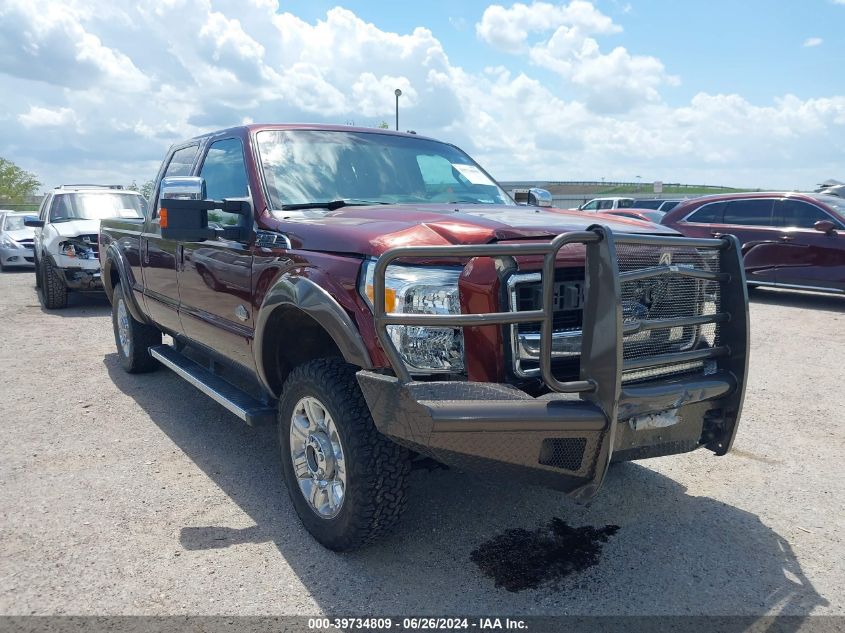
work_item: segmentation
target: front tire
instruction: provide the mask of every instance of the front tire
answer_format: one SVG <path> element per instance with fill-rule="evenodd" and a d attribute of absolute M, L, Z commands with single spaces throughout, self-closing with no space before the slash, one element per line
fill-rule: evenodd
<path fill-rule="evenodd" d="M 149 348 L 161 344 L 161 331 L 152 325 L 142 323 L 134 319 L 128 308 L 122 286 L 119 282 L 114 287 L 113 292 L 112 315 L 113 327 L 118 356 L 122 367 L 127 373 L 143 373 L 153 371 L 158 367 L 158 363 L 149 353 Z"/>
<path fill-rule="evenodd" d="M 294 369 L 287 378 L 279 405 L 279 428 L 283 474 L 293 505 L 306 528 L 317 541 L 331 550 L 344 551 L 355 549 L 388 533 L 397 523 L 405 507 L 407 481 L 410 470 L 410 453 L 377 431 L 355 377 L 355 368 L 338 358 L 313 360 Z"/>
<path fill-rule="evenodd" d="M 39 260 L 40 282 L 40 287 L 39 298 L 43 307 L 47 309 L 64 309 L 67 305 L 68 293 L 68 289 L 53 265 L 48 258 L 44 257 Z"/>

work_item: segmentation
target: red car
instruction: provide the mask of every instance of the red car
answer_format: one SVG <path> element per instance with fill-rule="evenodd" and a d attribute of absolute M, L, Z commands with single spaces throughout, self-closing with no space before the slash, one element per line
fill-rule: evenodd
<path fill-rule="evenodd" d="M 620 217 L 639 220 L 653 223 L 660 224 L 662 219 L 665 215 L 665 212 L 653 209 L 632 208 L 620 209 L 598 212 L 602 215 L 613 216 L 616 218 Z"/>
<path fill-rule="evenodd" d="M 685 201 L 666 214 L 661 223 L 691 237 L 716 237 L 725 234 L 735 235 L 741 243 L 748 284 L 752 286 L 770 286 L 845 294 L 845 200 L 834 196 L 812 193 L 757 192 L 753 193 L 708 196 Z"/>

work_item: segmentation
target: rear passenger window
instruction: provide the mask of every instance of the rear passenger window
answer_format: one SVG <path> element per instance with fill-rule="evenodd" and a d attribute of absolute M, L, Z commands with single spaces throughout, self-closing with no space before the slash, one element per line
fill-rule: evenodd
<path fill-rule="evenodd" d="M 705 205 L 694 212 L 686 219 L 686 222 L 692 223 L 719 224 L 723 223 L 723 214 L 725 206 L 725 202 L 718 202 Z"/>
<path fill-rule="evenodd" d="M 173 155 L 168 164 L 163 177 L 178 176 L 190 176 L 195 158 L 198 152 L 199 145 L 191 145 L 178 150 Z M 150 204 L 154 219 L 158 214 L 158 206 L 157 202 L 158 196 L 158 190 L 156 190 L 153 197 L 157 204 Z"/>
<path fill-rule="evenodd" d="M 803 228 L 813 228 L 816 222 L 822 220 L 831 220 L 831 217 L 819 208 L 799 200 L 787 199 L 777 201 L 776 206 L 775 217 L 777 226 Z"/>
<path fill-rule="evenodd" d="M 165 172 L 165 176 L 189 176 L 191 173 L 191 169 L 198 150 L 198 145 L 193 145 L 176 151 L 171 159 Z"/>
<path fill-rule="evenodd" d="M 744 199 L 729 201 L 725 207 L 724 216 L 724 224 L 759 226 L 772 226 L 772 212 L 773 200 L 769 199 Z"/>

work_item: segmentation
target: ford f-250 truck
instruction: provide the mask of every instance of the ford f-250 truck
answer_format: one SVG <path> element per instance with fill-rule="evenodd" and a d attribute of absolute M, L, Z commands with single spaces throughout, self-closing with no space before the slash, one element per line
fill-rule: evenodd
<path fill-rule="evenodd" d="M 335 550 L 354 549 L 395 525 L 405 503 L 406 482 L 414 460 L 433 460 L 465 470 L 485 471 L 555 487 L 582 501 L 597 493 L 611 462 L 680 453 L 703 447 L 723 456 L 733 443 L 742 406 L 748 355 L 748 311 L 743 268 L 735 238 L 687 239 L 668 228 L 634 220 L 601 218 L 553 209 L 540 190 L 528 196 L 529 205 L 517 205 L 477 163 L 455 146 L 415 135 L 348 127 L 249 124 L 175 144 L 162 164 L 145 218 L 104 219 L 99 237 L 103 282 L 112 303 L 118 358 L 129 373 L 167 366 L 249 424 L 278 424 L 284 480 L 301 521 L 320 543 Z M 162 345 L 162 332 L 171 336 L 174 344 Z"/>

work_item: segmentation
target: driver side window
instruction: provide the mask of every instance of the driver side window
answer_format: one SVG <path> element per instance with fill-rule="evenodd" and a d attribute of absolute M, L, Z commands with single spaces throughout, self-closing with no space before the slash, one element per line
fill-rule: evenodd
<path fill-rule="evenodd" d="M 208 150 L 201 170 L 200 175 L 206 182 L 207 195 L 209 199 L 220 200 L 231 198 L 243 198 L 249 195 L 243 148 L 239 139 L 225 139 L 213 142 Z M 216 224 L 221 227 L 238 225 L 241 215 L 215 210 L 208 213 L 209 223 Z"/>

